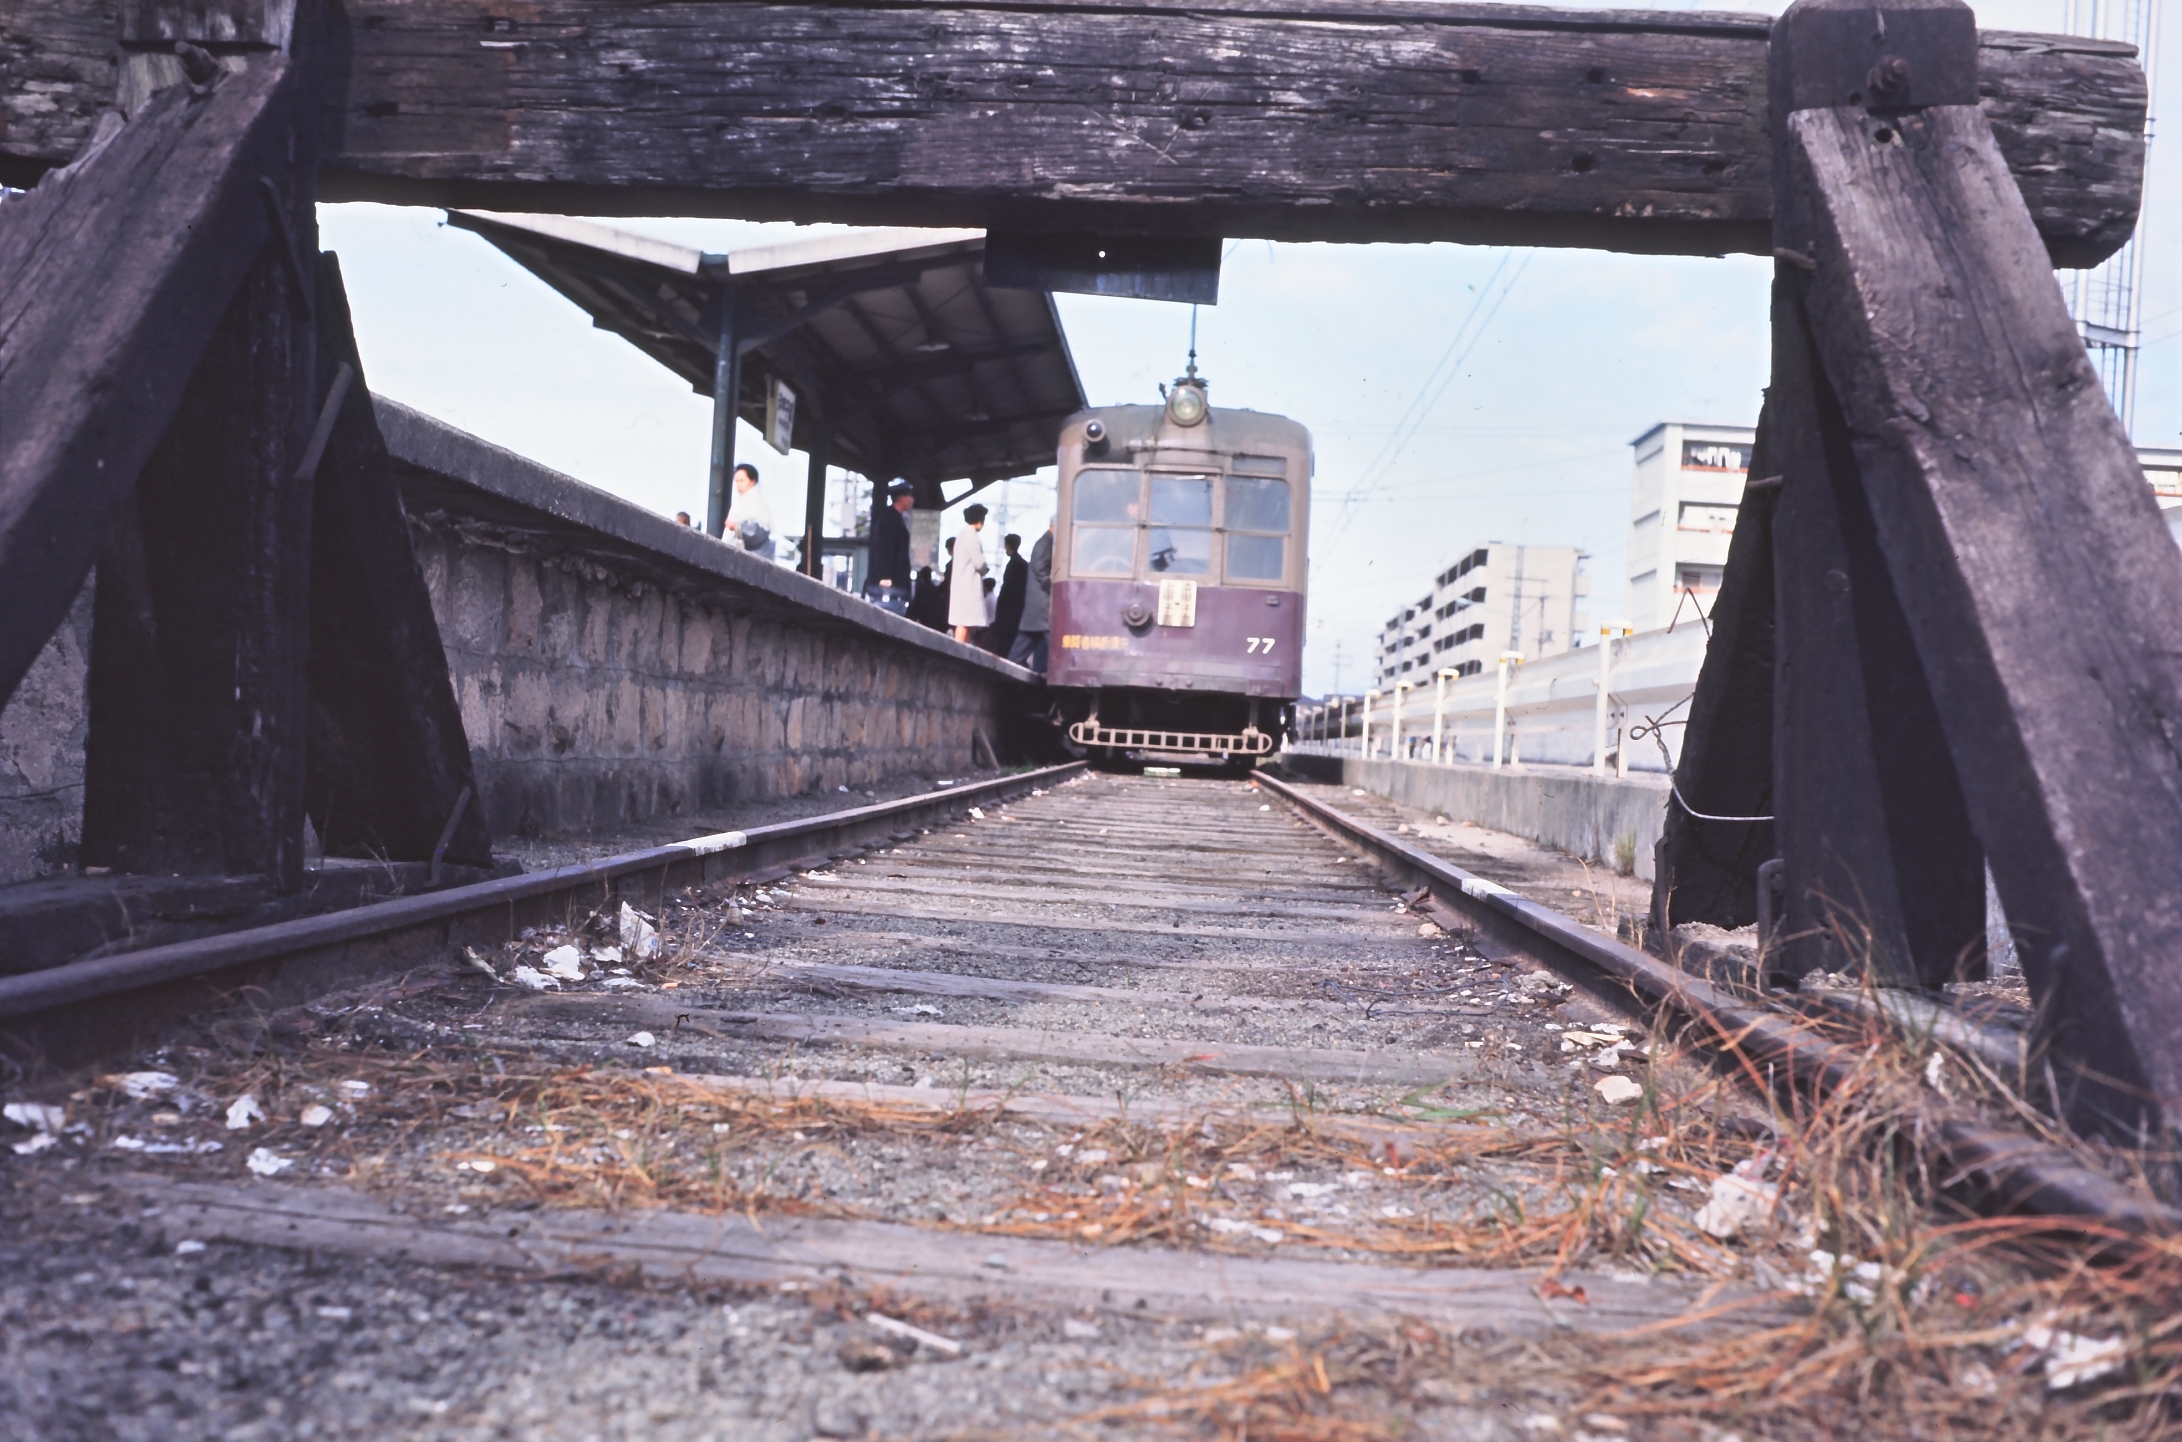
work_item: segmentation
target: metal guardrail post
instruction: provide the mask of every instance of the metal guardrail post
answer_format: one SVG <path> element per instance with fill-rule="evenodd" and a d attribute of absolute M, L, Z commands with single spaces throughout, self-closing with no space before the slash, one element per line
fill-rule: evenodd
<path fill-rule="evenodd" d="M 1435 764 L 1445 764 L 1446 759 L 1444 745 L 1444 723 L 1447 681 L 1451 673 L 1443 667 L 1435 673 L 1435 702 L 1433 736 L 1433 760 Z"/>
<path fill-rule="evenodd" d="M 1606 774 L 1606 737 L 1610 706 L 1610 685 L 1614 639 L 1632 634 L 1626 622 L 1615 622 L 1600 627 L 1600 666 L 1595 717 L 1593 773 L 1602 776 Z M 1622 753 L 1625 747 L 1617 747 L 1617 758 L 1622 774 L 1626 775 L 1626 758 Z"/>
<path fill-rule="evenodd" d="M 1498 769 L 1502 767 L 1506 732 L 1507 691 L 1511 665 L 1519 665 L 1523 659 L 1518 653 L 1503 652 L 1498 659 L 1497 685 L 1495 707 L 1493 745 L 1491 768 Z"/>

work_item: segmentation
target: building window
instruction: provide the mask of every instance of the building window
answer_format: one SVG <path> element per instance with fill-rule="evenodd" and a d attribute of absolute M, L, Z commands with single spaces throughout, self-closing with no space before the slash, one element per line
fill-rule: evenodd
<path fill-rule="evenodd" d="M 1711 502 L 1684 502 L 1680 507 L 1678 528 L 1681 532 L 1728 535 L 1733 533 L 1739 507 L 1735 504 Z"/>
<path fill-rule="evenodd" d="M 1708 595 L 1719 591 L 1724 568 L 1717 566 L 1695 565 L 1683 565 L 1678 568 L 1677 589 L 1695 594 Z"/>

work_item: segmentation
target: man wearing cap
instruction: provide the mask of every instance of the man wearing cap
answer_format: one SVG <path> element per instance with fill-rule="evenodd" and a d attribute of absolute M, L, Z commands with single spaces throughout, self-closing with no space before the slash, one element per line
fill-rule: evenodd
<path fill-rule="evenodd" d="M 868 599 L 897 615 L 906 614 L 910 599 L 912 573 L 911 538 L 906 516 L 914 509 L 914 488 L 908 481 L 896 480 L 887 489 L 885 503 L 874 510 L 865 593 Z"/>

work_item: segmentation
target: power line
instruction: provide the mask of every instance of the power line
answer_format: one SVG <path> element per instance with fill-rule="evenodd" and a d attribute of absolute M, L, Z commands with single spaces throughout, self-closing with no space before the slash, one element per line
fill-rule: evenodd
<path fill-rule="evenodd" d="M 1355 516 L 1358 505 L 1381 481 L 1458 376 L 1472 351 L 1536 252 L 1527 249 L 1519 256 L 1512 250 L 1505 253 L 1443 353 L 1396 424 L 1395 431 L 1365 470 L 1367 479 L 1344 496 L 1342 508 L 1336 517 L 1328 543 L 1337 542 Z M 1502 285 L 1501 281 L 1511 262 L 1517 265 Z"/>

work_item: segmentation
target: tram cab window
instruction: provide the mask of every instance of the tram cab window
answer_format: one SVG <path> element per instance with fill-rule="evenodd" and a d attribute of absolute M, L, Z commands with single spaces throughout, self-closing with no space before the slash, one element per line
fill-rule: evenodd
<path fill-rule="evenodd" d="M 1130 576 L 1135 570 L 1137 525 L 1140 519 L 1140 474 L 1134 470 L 1104 468 L 1082 470 L 1074 480 L 1071 518 L 1074 523 L 1070 573 L 1079 576 Z"/>
<path fill-rule="evenodd" d="M 1151 482 L 1149 566 L 1154 573 L 1181 575 L 1209 575 L 1213 564 L 1213 478 L 1208 476 L 1153 476 Z"/>
<path fill-rule="evenodd" d="M 1074 482 L 1072 519 L 1078 523 L 1135 525 L 1139 518 L 1139 475 L 1135 470 L 1113 469 L 1087 469 L 1078 473 Z"/>
<path fill-rule="evenodd" d="M 1227 533 L 1226 576 L 1231 580 L 1278 582 L 1283 579 L 1287 535 L 1290 528 L 1290 488 L 1284 480 L 1230 475 L 1226 483 L 1223 523 Z"/>

